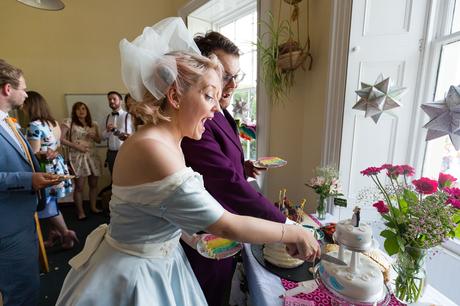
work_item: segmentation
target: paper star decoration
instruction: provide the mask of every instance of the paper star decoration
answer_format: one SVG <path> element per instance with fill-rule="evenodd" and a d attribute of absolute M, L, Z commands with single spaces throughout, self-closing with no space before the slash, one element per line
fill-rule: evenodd
<path fill-rule="evenodd" d="M 448 93 L 444 100 L 433 102 L 435 103 L 426 103 L 421 105 L 421 107 L 430 118 L 430 121 L 423 126 L 428 129 L 426 139 L 426 141 L 432 140 L 449 134 L 450 139 L 456 150 L 460 150 L 460 85 L 458 86 L 450 86 Z"/>
<path fill-rule="evenodd" d="M 396 99 L 407 89 L 403 87 L 392 87 L 390 78 L 383 79 L 383 75 L 381 73 L 373 85 L 361 82 L 361 89 L 355 91 L 360 98 L 353 107 L 353 109 L 365 111 L 365 117 L 371 117 L 376 124 L 383 112 L 400 106 L 399 102 Z"/>

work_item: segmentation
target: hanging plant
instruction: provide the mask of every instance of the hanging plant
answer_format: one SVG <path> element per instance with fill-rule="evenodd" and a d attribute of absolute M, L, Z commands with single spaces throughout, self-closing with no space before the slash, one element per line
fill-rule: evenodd
<path fill-rule="evenodd" d="M 299 15 L 299 9 L 298 4 L 303 0 L 283 0 L 290 6 L 290 20 L 285 19 L 281 20 L 281 0 L 279 0 L 278 18 L 276 20 L 270 12 L 268 14 L 268 21 L 261 21 L 267 30 L 258 41 L 257 46 L 261 61 L 262 67 L 262 78 L 268 91 L 272 97 L 274 102 L 280 101 L 287 97 L 294 83 L 294 79 L 295 71 L 300 67 L 310 70 L 312 65 L 313 59 L 310 52 L 309 30 L 307 28 L 307 42 L 302 46 L 300 42 Z M 309 0 L 307 0 L 307 26 L 309 29 L 309 17 Z M 292 24 L 296 23 L 296 36 L 293 30 Z M 262 43 L 268 35 L 268 45 Z"/>

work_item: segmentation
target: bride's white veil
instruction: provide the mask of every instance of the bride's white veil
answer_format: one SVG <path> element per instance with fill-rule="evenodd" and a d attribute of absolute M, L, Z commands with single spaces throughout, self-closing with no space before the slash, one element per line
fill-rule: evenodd
<path fill-rule="evenodd" d="M 201 54 L 190 33 L 180 17 L 171 17 L 162 20 L 151 27 L 144 28 L 143 33 L 131 42 L 126 39 L 121 40 L 120 45 L 122 80 L 133 98 L 138 101 L 142 101 L 147 90 L 158 100 L 162 99 L 167 88 L 173 83 L 177 76 L 177 68 L 174 56 L 165 56 L 165 54 L 174 51 L 186 51 Z"/>

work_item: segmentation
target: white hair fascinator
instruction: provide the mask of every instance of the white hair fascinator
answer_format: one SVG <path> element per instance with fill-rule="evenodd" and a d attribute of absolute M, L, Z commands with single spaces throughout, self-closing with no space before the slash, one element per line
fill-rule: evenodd
<path fill-rule="evenodd" d="M 124 39 L 120 42 L 121 64 L 122 78 L 125 85 L 134 99 L 141 102 L 147 90 L 158 100 L 163 98 L 167 89 L 175 80 L 177 76 L 177 68 L 174 56 L 165 56 L 165 54 L 174 51 L 187 51 L 201 54 L 190 33 L 180 17 L 171 17 L 162 20 L 151 27 L 144 28 L 143 33 L 131 42 Z"/>

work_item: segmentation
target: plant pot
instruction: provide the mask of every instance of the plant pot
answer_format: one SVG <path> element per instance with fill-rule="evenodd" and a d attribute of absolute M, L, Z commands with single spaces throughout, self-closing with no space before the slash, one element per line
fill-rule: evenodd
<path fill-rule="evenodd" d="M 426 273 L 424 266 L 426 254 L 426 250 L 424 249 L 413 247 L 406 247 L 404 253 L 398 253 L 393 268 L 396 272 L 397 276 L 394 282 L 394 294 L 396 299 L 405 304 L 409 304 L 417 302 L 423 294 L 426 284 Z"/>
<path fill-rule="evenodd" d="M 290 52 L 280 55 L 279 56 L 277 60 L 277 65 L 280 69 L 282 72 L 286 72 L 295 70 L 299 67 L 304 63 L 307 56 L 303 51 L 299 50 L 298 51 L 294 51 Z"/>
<path fill-rule="evenodd" d="M 291 5 L 294 5 L 299 3 L 303 1 L 301 0 L 285 0 L 283 1 Z"/>

